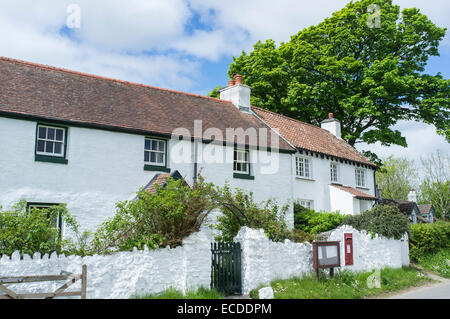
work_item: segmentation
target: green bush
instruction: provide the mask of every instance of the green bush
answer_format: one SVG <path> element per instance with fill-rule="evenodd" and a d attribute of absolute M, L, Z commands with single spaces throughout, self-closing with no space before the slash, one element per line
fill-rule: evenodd
<path fill-rule="evenodd" d="M 240 189 L 231 190 L 227 183 L 223 188 L 217 188 L 216 199 L 216 203 L 221 210 L 222 214 L 217 219 L 217 223 L 211 226 L 220 232 L 216 239 L 220 241 L 232 241 L 239 231 L 241 227 L 245 226 L 257 229 L 263 229 L 268 238 L 274 241 L 281 241 L 290 238 L 290 233 L 285 220 L 285 216 L 288 206 L 279 207 L 276 202 L 270 200 L 259 203 L 254 202 L 252 191 L 248 193 Z"/>
<path fill-rule="evenodd" d="M 297 203 L 294 203 L 294 225 L 295 229 L 308 233 L 313 234 L 313 235 L 332 230 L 342 225 L 345 216 L 338 213 L 316 212 L 314 210 L 308 209 L 304 207 Z"/>
<path fill-rule="evenodd" d="M 66 228 L 71 230 L 77 236 L 79 226 L 74 217 L 70 215 L 65 205 L 54 206 L 47 209 L 39 209 L 33 208 L 28 211 L 26 201 L 20 201 L 9 211 L 0 211 L 0 254 L 10 255 L 17 250 L 22 254 L 27 254 L 32 255 L 36 252 L 43 254 L 55 252 L 70 254 L 76 252 L 77 246 L 71 239 L 67 239 L 63 240 L 55 223 L 59 215 L 64 222 Z"/>
<path fill-rule="evenodd" d="M 440 221 L 440 222 L 425 224 L 410 224 L 410 237 L 409 242 L 411 259 L 417 261 L 426 254 L 435 253 L 441 249 L 450 248 L 450 222 L 446 222 Z"/>
<path fill-rule="evenodd" d="M 116 205 L 117 209 L 115 216 L 105 221 L 96 231 L 92 243 L 92 248 L 95 253 L 104 254 L 116 251 L 128 251 L 134 248 L 143 249 L 144 245 L 151 249 L 168 246 L 174 247 L 180 245 L 183 239 L 190 234 L 199 230 L 202 223 L 207 215 L 214 207 L 212 200 L 213 184 L 205 183 L 204 179 L 199 176 L 197 183 L 191 188 L 182 179 L 178 180 L 168 179 L 164 187 L 157 185 L 154 193 L 140 189 L 136 200 L 120 202 Z"/>
<path fill-rule="evenodd" d="M 389 205 L 375 205 L 373 208 L 358 215 L 349 215 L 344 218 L 344 223 L 353 227 L 358 230 L 365 230 L 373 236 L 377 234 L 390 238 L 399 239 L 406 233 L 410 234 L 410 227 L 409 229 L 410 222 L 407 216 L 399 211 L 395 206 Z"/>

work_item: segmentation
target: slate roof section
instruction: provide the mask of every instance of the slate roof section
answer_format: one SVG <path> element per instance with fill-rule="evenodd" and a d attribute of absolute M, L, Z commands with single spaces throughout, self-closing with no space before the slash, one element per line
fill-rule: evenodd
<path fill-rule="evenodd" d="M 369 200 L 377 200 L 377 198 L 356 189 L 348 186 L 344 186 L 339 184 L 331 184 L 332 186 L 351 194 L 353 196 L 356 198 L 360 199 Z"/>
<path fill-rule="evenodd" d="M 213 98 L 114 79 L 38 64 L 2 57 L 0 57 L 0 115 L 63 121 L 74 124 L 107 129 L 118 129 L 123 131 L 150 135 L 156 133 L 169 137 L 175 128 L 187 128 L 194 136 L 194 120 L 202 120 L 203 133 L 207 128 L 217 128 L 223 132 L 224 138 L 214 137 L 214 140 L 222 142 L 235 142 L 236 139 L 224 137 L 227 128 L 255 129 L 257 135 L 260 128 L 269 128 L 253 114 L 241 112 L 230 102 Z M 270 146 L 275 150 L 277 145 L 271 145 L 270 134 L 267 134 L 267 142 L 255 144 L 247 138 L 246 143 L 252 146 Z M 276 135 L 280 150 L 295 152 L 290 145 Z"/>
<path fill-rule="evenodd" d="M 414 206 L 418 205 L 414 202 L 410 201 L 398 200 L 386 199 L 382 199 L 380 202 L 380 204 L 387 205 L 393 205 L 397 207 L 400 211 L 408 215 L 412 213 L 414 209 Z"/>
<path fill-rule="evenodd" d="M 306 150 L 353 161 L 359 163 L 368 165 L 375 168 L 377 165 L 371 162 L 353 147 L 342 139 L 338 138 L 325 129 L 306 123 L 266 110 L 256 107 L 251 108 L 265 122 L 274 129 L 278 129 L 280 134 L 290 143 L 298 149 Z"/>

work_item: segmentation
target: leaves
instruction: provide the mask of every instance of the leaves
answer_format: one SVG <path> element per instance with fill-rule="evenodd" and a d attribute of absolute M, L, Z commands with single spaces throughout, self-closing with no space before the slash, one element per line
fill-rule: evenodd
<path fill-rule="evenodd" d="M 243 83 L 252 87 L 252 104 L 317 126 L 331 111 L 342 123 L 342 137 L 352 145 L 361 142 L 406 146 L 405 138 L 391 127 L 401 120 L 415 120 L 435 125 L 438 134 L 443 134 L 450 142 L 450 83 L 440 75 L 428 75 L 423 72 L 429 57 L 439 55 L 438 47 L 447 30 L 438 27 L 416 8 L 404 9 L 401 13 L 398 5 L 392 5 L 392 0 L 362 0 L 352 2 L 317 25 L 304 29 L 292 36 L 290 41 L 276 46 L 274 40 L 258 41 L 250 53 L 243 52 L 239 57 L 234 57 L 228 72 L 230 76 L 234 73 L 243 74 Z M 367 9 L 370 4 L 377 4 L 381 9 L 381 28 L 369 28 L 366 23 L 369 16 Z"/>

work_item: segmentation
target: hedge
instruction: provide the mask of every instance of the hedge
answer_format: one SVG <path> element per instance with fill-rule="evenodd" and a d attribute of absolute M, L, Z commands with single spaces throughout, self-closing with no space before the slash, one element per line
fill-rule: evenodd
<path fill-rule="evenodd" d="M 410 256 L 412 260 L 416 261 L 425 254 L 430 253 L 435 253 L 442 249 L 450 248 L 450 222 L 445 222 L 441 221 L 436 223 L 424 224 L 410 224 Z"/>

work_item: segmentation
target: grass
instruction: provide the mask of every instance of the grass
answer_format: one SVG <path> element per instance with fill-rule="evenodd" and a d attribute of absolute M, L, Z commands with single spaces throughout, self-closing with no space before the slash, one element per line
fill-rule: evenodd
<path fill-rule="evenodd" d="M 414 286 L 419 286 L 431 280 L 413 268 L 405 267 L 399 269 L 395 269 L 385 268 L 380 271 L 380 288 L 368 286 L 368 278 L 376 272 L 355 272 L 345 271 L 337 272 L 334 277 L 327 279 L 323 273 L 317 281 L 314 275 L 305 276 L 301 278 L 295 278 L 284 280 L 273 281 L 271 285 L 274 290 L 274 297 L 277 299 L 358 299 L 376 296 Z M 257 293 L 257 289 L 251 292 L 252 298 Z"/>
<path fill-rule="evenodd" d="M 167 288 L 164 292 L 157 294 L 150 294 L 143 296 L 134 296 L 133 299 L 221 299 L 224 297 L 219 293 L 213 289 L 212 290 L 201 287 L 196 290 L 188 290 L 185 295 L 180 291 L 173 288 Z"/>
<path fill-rule="evenodd" d="M 418 263 L 422 268 L 426 270 L 437 274 L 442 277 L 446 278 L 450 278 L 450 248 L 442 249 L 437 252 L 438 253 L 433 253 L 427 254 L 419 258 Z"/>

